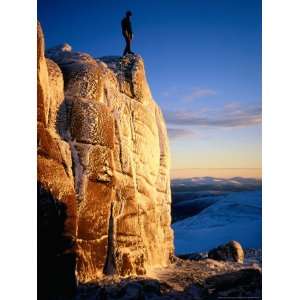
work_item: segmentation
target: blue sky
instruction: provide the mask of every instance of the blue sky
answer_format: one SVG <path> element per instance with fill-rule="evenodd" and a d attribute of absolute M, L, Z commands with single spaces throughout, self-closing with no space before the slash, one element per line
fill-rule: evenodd
<path fill-rule="evenodd" d="M 184 169 L 181 173 L 188 174 L 191 168 L 215 169 L 215 176 L 219 175 L 217 169 L 236 168 L 235 175 L 245 176 L 244 169 L 259 169 L 261 165 L 261 0 L 160 0 L 148 1 L 104 0 L 52 1 L 38 0 L 38 17 L 43 27 L 47 48 L 65 42 L 69 43 L 75 51 L 81 51 L 89 53 L 96 57 L 107 55 L 121 55 L 124 45 L 119 23 L 126 10 L 130 9 L 133 13 L 132 21 L 134 34 L 133 49 L 144 58 L 148 79 L 154 98 L 162 108 L 168 125 L 171 146 L 173 170 Z M 205 171 L 199 171 L 199 175 L 205 175 Z"/>

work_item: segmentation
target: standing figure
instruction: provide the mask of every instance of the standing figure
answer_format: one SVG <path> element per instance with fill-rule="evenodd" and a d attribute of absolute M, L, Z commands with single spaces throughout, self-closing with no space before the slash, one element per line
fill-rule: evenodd
<path fill-rule="evenodd" d="M 132 12 L 127 10 L 126 15 L 122 20 L 121 24 L 122 28 L 122 33 L 124 37 L 126 42 L 126 46 L 124 50 L 123 55 L 124 57 L 127 53 L 131 54 L 135 54 L 131 51 L 131 43 L 133 36 L 132 28 L 131 23 L 130 17 L 132 16 Z"/>

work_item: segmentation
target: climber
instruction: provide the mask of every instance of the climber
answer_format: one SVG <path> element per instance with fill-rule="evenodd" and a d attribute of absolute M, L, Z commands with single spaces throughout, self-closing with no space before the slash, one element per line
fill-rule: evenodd
<path fill-rule="evenodd" d="M 123 55 L 124 57 L 127 53 L 131 54 L 135 54 L 131 51 L 131 43 L 133 36 L 131 23 L 130 18 L 132 16 L 132 12 L 127 10 L 126 15 L 122 20 L 121 24 L 122 28 L 122 33 L 124 37 L 126 42 L 126 46 L 124 50 Z"/>

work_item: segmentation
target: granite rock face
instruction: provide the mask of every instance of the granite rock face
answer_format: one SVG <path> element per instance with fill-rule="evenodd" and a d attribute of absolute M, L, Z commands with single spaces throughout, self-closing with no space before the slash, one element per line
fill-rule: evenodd
<path fill-rule="evenodd" d="M 72 242 L 66 252 L 75 254 L 76 260 L 74 273 L 78 282 L 83 283 L 101 279 L 104 275 L 120 275 L 145 274 L 153 268 L 168 265 L 173 254 L 173 236 L 170 209 L 171 200 L 169 171 L 170 167 L 170 158 L 167 131 L 161 111 L 153 99 L 147 81 L 142 58 L 137 55 L 128 55 L 124 57 L 105 57 L 95 59 L 84 53 L 73 52 L 71 46 L 66 44 L 47 50 L 44 58 L 44 41 L 41 29 L 38 25 L 38 179 L 43 191 L 50 193 L 56 201 L 64 203 L 66 208 L 65 226 L 62 235 L 68 237 Z M 38 193 L 38 200 L 43 198 Z"/>

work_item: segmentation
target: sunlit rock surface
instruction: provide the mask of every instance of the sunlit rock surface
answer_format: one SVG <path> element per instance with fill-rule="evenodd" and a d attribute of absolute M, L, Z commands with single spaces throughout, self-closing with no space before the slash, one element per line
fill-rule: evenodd
<path fill-rule="evenodd" d="M 78 281 L 82 283 L 101 279 L 103 276 L 115 274 L 124 276 L 134 274 L 143 275 L 155 268 L 168 265 L 173 254 L 173 233 L 170 225 L 171 221 L 170 208 L 171 200 L 169 171 L 170 167 L 170 158 L 168 140 L 164 119 L 158 106 L 152 98 L 146 77 L 142 58 L 137 55 L 128 55 L 124 57 L 105 57 L 95 59 L 84 53 L 73 52 L 71 46 L 66 44 L 47 50 L 45 60 L 43 34 L 39 26 L 38 34 L 38 179 L 43 189 L 50 193 L 58 201 L 65 203 L 67 212 L 63 235 L 69 235 L 74 242 L 68 251 L 76 253 L 76 263 L 74 273 Z"/>

